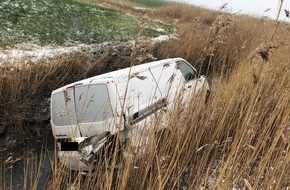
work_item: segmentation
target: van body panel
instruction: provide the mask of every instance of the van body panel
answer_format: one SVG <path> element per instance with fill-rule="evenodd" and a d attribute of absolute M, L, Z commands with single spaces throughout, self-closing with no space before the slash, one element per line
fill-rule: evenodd
<path fill-rule="evenodd" d="M 180 98 L 185 105 L 193 94 L 197 96 L 202 89 L 209 89 L 208 83 L 204 77 L 197 77 L 197 72 L 190 64 L 183 59 L 179 58 L 172 58 L 148 63 L 103 74 L 72 83 L 53 91 L 51 98 L 51 122 L 53 134 L 58 141 L 59 147 L 63 141 L 81 143 L 86 140 L 91 143 L 90 138 L 104 134 L 108 134 L 113 135 L 119 132 L 121 139 L 130 138 L 135 138 L 139 144 L 140 137 L 146 135 L 148 131 L 145 126 L 150 126 L 150 122 L 154 122 L 155 113 L 159 113 L 166 114 L 160 110 L 171 110 L 174 106 L 176 98 Z M 76 151 L 59 151 L 58 153 L 61 161 L 69 168 L 75 170 L 79 169 L 87 171 L 88 167 L 83 161 L 82 150 Z M 93 153 L 99 151 L 95 147 Z M 87 147 L 79 146 L 85 148 L 85 153 L 88 149 Z M 89 158 L 89 151 L 85 159 Z M 131 130 L 133 126 L 134 130 Z"/>
<path fill-rule="evenodd" d="M 149 68 L 156 81 L 161 94 L 160 98 L 165 98 L 168 103 L 172 103 L 177 93 L 179 88 L 181 88 L 182 82 L 182 76 L 179 70 L 176 69 L 176 63 L 174 62 L 165 62 L 164 64 Z"/>
<path fill-rule="evenodd" d="M 141 110 L 147 107 L 156 102 L 160 99 L 161 95 L 156 82 L 154 78 L 148 68 L 139 71 L 131 72 L 131 75 L 126 74 L 122 75 L 116 79 L 117 87 L 118 91 L 120 95 L 120 99 L 121 107 L 124 103 L 124 109 L 125 114 L 128 118 L 132 115 L 137 114 Z M 118 108 L 122 110 L 122 107 Z"/>

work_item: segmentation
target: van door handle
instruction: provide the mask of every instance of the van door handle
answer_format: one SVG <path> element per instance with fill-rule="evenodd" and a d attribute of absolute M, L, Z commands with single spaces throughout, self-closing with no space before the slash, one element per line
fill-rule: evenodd
<path fill-rule="evenodd" d="M 192 86 L 193 85 L 189 85 L 188 88 L 191 88 Z"/>

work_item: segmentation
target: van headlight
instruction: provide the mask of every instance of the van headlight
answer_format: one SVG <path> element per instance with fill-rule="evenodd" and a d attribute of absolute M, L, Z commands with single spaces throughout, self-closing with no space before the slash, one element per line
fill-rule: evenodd
<path fill-rule="evenodd" d="M 80 153 L 83 158 L 85 157 L 89 157 L 93 149 L 93 146 L 91 145 L 89 145 L 85 147 L 80 149 L 79 150 Z"/>
<path fill-rule="evenodd" d="M 83 157 L 88 157 L 93 153 L 97 152 L 104 144 L 110 135 L 110 132 L 105 132 L 87 138 L 80 142 L 78 146 L 78 151 L 81 155 Z"/>

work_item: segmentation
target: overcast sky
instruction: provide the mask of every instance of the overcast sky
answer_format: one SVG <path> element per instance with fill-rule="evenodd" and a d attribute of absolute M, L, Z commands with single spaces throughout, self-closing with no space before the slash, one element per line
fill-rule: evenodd
<path fill-rule="evenodd" d="M 258 16 L 266 16 L 270 18 L 275 19 L 277 15 L 278 5 L 279 1 L 281 0 L 174 0 L 176 1 L 189 3 L 198 6 L 202 6 L 206 8 L 214 9 L 218 9 L 221 6 L 226 3 L 228 3 L 228 9 L 232 12 L 239 12 L 239 11 L 243 14 L 250 14 Z M 290 0 L 284 0 L 283 7 L 281 8 L 285 9 L 290 10 Z M 284 10 L 282 10 L 280 17 L 280 19 L 290 21 L 290 18 L 286 18 Z M 266 12 L 265 11 L 270 8 L 270 10 Z"/>

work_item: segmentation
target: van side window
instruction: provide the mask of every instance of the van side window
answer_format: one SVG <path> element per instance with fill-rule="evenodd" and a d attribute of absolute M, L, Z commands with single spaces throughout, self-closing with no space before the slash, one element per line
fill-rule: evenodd
<path fill-rule="evenodd" d="M 179 69 L 183 76 L 186 82 L 196 79 L 196 71 L 185 62 L 183 61 L 177 61 L 177 69 Z"/>

